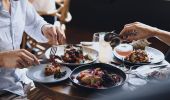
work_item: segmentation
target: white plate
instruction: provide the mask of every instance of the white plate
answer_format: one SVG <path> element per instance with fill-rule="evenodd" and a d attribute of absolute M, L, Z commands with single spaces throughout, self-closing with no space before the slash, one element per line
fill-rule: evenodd
<path fill-rule="evenodd" d="M 63 66 L 61 68 L 62 73 L 64 71 L 66 71 L 66 75 L 64 77 L 57 79 L 54 78 L 54 75 L 47 76 L 46 77 L 44 73 L 45 67 L 48 65 L 46 64 L 39 64 L 41 65 L 34 66 L 29 68 L 26 74 L 27 74 L 27 77 L 36 82 L 45 83 L 53 83 L 60 82 L 65 80 L 70 76 L 71 72 L 70 68 Z"/>
<path fill-rule="evenodd" d="M 154 48 L 150 47 L 145 47 L 145 50 L 148 55 L 149 59 L 149 60 L 151 63 L 152 64 L 162 62 L 165 58 L 164 54 L 160 51 Z M 114 48 L 113 52 L 114 56 L 120 60 L 122 60 L 123 56 L 120 56 L 115 50 Z M 134 62 L 134 64 L 135 64 L 135 63 Z"/>
<path fill-rule="evenodd" d="M 80 66 L 78 65 L 88 64 L 92 63 L 96 61 L 98 57 L 98 51 L 95 50 L 87 47 L 82 46 L 83 50 L 83 55 L 87 55 L 91 57 L 91 58 L 94 60 L 83 63 L 63 63 L 65 62 L 59 63 L 65 65 L 68 66 L 66 65 L 71 66 Z M 59 45 L 58 47 L 57 45 L 57 50 L 56 55 L 60 56 L 63 55 L 64 55 L 64 50 L 67 45 Z M 46 50 L 48 51 L 45 52 L 45 56 L 48 60 L 50 57 L 49 58 L 50 54 L 51 48 L 50 48 Z"/>
<path fill-rule="evenodd" d="M 164 66 L 163 64 L 161 65 L 165 67 L 160 68 L 162 67 L 157 67 L 156 66 L 158 65 L 145 65 L 141 66 L 134 70 L 132 70 L 132 74 L 134 72 L 137 76 L 144 79 L 148 79 L 148 75 L 155 71 L 160 71 L 164 70 L 166 74 L 166 70 L 167 72 L 169 69 L 169 67 L 168 66 Z M 157 68 L 152 68 L 155 67 Z"/>
<path fill-rule="evenodd" d="M 84 41 L 80 42 L 81 45 L 86 46 L 92 46 L 93 44 L 93 42 L 89 42 Z"/>
<path fill-rule="evenodd" d="M 139 67 L 135 70 L 134 70 L 136 74 L 142 77 L 143 77 L 147 78 L 148 74 L 154 72 L 152 71 L 161 70 L 158 68 L 150 68 L 156 66 L 154 65 L 144 65 Z"/>

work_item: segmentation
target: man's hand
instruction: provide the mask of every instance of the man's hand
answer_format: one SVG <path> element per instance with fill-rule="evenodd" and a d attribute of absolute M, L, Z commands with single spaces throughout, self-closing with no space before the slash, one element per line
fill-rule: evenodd
<path fill-rule="evenodd" d="M 47 24 L 42 27 L 42 31 L 45 37 L 49 40 L 49 44 L 56 45 L 60 44 L 64 44 L 66 40 L 66 37 L 64 31 L 61 30 L 61 28 L 48 24 Z"/>
<path fill-rule="evenodd" d="M 32 65 L 36 65 L 40 63 L 39 62 L 38 60 L 34 55 L 27 51 L 23 49 L 21 49 L 19 50 L 10 51 L 4 52 L 0 52 L 0 65 L 1 67 L 14 68 L 22 68 L 27 67 Z"/>
<path fill-rule="evenodd" d="M 120 35 L 124 41 L 125 40 L 131 41 L 134 40 L 143 39 L 155 36 L 155 34 L 158 29 L 144 24 L 139 22 L 133 22 L 135 23 L 126 24 L 123 29 L 120 33 Z"/>

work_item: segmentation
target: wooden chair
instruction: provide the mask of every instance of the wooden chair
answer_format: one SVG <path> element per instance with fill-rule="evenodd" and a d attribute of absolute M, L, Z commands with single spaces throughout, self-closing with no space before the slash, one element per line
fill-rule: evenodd
<path fill-rule="evenodd" d="M 41 58 L 43 57 L 41 56 L 45 53 L 46 49 L 50 46 L 44 43 L 39 43 L 35 40 L 33 39 L 28 35 L 24 32 L 23 38 L 22 41 L 21 48 L 25 49 L 34 54 L 36 57 Z"/>
<path fill-rule="evenodd" d="M 56 2 L 60 7 L 51 13 L 37 12 L 41 15 L 48 15 L 56 17 L 59 21 L 60 25 L 61 28 L 62 26 L 62 30 L 65 31 L 65 23 L 67 23 L 71 21 L 72 17 L 70 13 L 69 12 L 69 8 L 70 0 L 56 0 Z M 41 58 L 44 53 L 46 50 L 46 49 L 50 47 L 50 45 L 46 44 L 39 43 L 37 42 L 28 35 L 25 33 L 24 33 L 22 42 L 21 47 L 22 48 L 26 49 L 35 55 L 39 58 Z"/>

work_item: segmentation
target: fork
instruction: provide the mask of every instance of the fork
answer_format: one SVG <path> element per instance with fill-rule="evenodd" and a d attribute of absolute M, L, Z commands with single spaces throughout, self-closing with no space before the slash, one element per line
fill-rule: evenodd
<path fill-rule="evenodd" d="M 57 51 L 57 47 L 56 46 L 52 46 L 51 48 L 50 55 L 55 55 Z"/>
<path fill-rule="evenodd" d="M 50 52 L 50 59 L 53 64 L 56 64 L 55 59 L 55 55 L 57 51 L 57 47 L 56 46 L 52 46 Z"/>

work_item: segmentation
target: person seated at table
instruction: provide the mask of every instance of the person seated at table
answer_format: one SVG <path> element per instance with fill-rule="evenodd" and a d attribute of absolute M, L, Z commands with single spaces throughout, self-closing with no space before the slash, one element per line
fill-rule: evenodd
<path fill-rule="evenodd" d="M 169 96 L 170 90 L 169 86 L 170 82 L 170 78 L 169 80 L 161 82 L 162 83 L 154 84 L 148 84 L 144 86 L 138 88 L 134 91 L 123 91 L 119 90 L 114 93 L 116 94 L 107 94 L 110 96 L 102 98 L 99 100 L 113 100 L 113 97 L 116 100 L 163 100 L 169 98 L 170 98 L 170 94 Z M 159 29 L 139 22 L 133 22 L 135 23 L 126 24 L 120 33 L 120 37 L 121 36 L 123 40 L 133 41 L 134 40 L 144 39 L 152 37 L 156 37 L 165 43 L 170 46 L 170 32 Z M 111 90 L 110 93 L 112 93 Z"/>
<path fill-rule="evenodd" d="M 135 40 L 148 38 L 153 37 L 155 37 L 167 44 L 169 47 L 170 45 L 170 32 L 159 29 L 155 27 L 150 26 L 139 22 L 133 22 L 135 23 L 126 24 L 120 33 L 120 35 L 122 38 L 122 39 L 130 41 Z M 166 59 L 169 63 L 170 61 L 170 50 L 169 50 L 166 55 Z"/>
<path fill-rule="evenodd" d="M 37 14 L 34 8 L 28 1 L 29 0 L 1 0 L 0 3 L 0 34 L 1 32 L 0 39 L 0 84 L 1 82 L 0 89 L 0 100 L 23 99 L 21 100 L 26 99 L 26 90 L 27 90 L 29 86 L 25 85 L 26 84 L 31 85 L 29 84 L 33 82 L 27 78 L 26 75 L 26 71 L 25 69 L 21 69 L 19 68 L 24 68 L 32 65 L 36 65 L 39 64 L 39 63 L 36 57 L 32 54 L 25 50 L 20 50 L 20 46 L 22 39 L 23 33 L 24 31 L 39 42 L 49 42 L 53 44 L 63 44 L 65 40 L 65 34 L 57 27 L 47 23 Z"/>
<path fill-rule="evenodd" d="M 135 40 L 143 39 L 153 37 L 157 37 L 157 38 L 165 43 L 170 46 L 170 32 L 159 29 L 155 27 L 150 26 L 139 22 L 133 22 L 135 23 L 126 24 L 120 33 L 120 35 L 122 38 L 122 39 L 130 41 Z"/>

